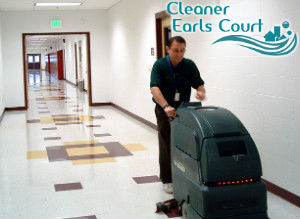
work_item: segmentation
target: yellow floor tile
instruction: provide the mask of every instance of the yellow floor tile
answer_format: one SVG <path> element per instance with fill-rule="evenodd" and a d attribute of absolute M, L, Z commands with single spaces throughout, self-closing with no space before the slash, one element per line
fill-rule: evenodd
<path fill-rule="evenodd" d="M 71 120 L 69 121 L 57 121 L 54 123 L 59 124 L 63 124 L 76 123 L 80 123 L 83 121 L 77 120 L 72 120 L 74 121 Z"/>
<path fill-rule="evenodd" d="M 93 118 L 88 115 L 79 115 L 77 116 L 81 119 L 79 120 L 86 121 L 93 121 Z"/>
<path fill-rule="evenodd" d="M 109 157 L 106 158 L 100 158 L 90 159 L 74 160 L 72 162 L 73 165 L 91 164 L 100 163 L 115 162 L 117 161 L 113 158 Z"/>
<path fill-rule="evenodd" d="M 41 117 L 40 119 L 40 123 L 43 124 L 49 124 L 54 123 L 54 121 L 52 117 Z"/>
<path fill-rule="evenodd" d="M 54 116 L 52 117 L 57 119 L 58 118 L 63 118 L 74 117 L 78 117 L 81 115 L 64 115 L 60 116 Z"/>
<path fill-rule="evenodd" d="M 27 153 L 27 157 L 28 161 L 30 159 L 38 159 L 47 158 L 48 156 L 47 157 L 47 152 L 45 151 L 30 151 L 28 152 Z"/>
<path fill-rule="evenodd" d="M 66 142 L 62 143 L 66 146 L 67 145 L 77 145 L 86 144 L 90 144 L 99 143 L 99 141 L 97 140 L 93 140 L 89 141 L 74 141 Z"/>
<path fill-rule="evenodd" d="M 46 101 L 50 101 L 61 100 L 65 100 L 65 98 L 63 97 L 45 97 L 44 100 Z"/>
<path fill-rule="evenodd" d="M 89 155 L 102 154 L 109 154 L 109 153 L 104 146 L 98 146 L 96 147 L 90 147 L 76 148 L 72 148 L 66 149 L 67 152 L 70 157 L 73 156 Z"/>
<path fill-rule="evenodd" d="M 143 146 L 144 145 L 138 144 L 124 144 L 126 145 L 122 145 L 129 151 L 131 152 L 140 151 L 144 151 L 148 149 Z"/>

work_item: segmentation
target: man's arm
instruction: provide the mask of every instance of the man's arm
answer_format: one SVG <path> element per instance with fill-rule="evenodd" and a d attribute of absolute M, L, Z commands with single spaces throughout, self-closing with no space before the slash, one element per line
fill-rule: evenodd
<path fill-rule="evenodd" d="M 204 85 L 199 85 L 201 86 L 198 86 L 196 90 L 197 90 L 196 97 L 195 95 L 196 99 L 197 99 L 201 101 L 205 99 L 206 95 L 205 96 L 206 91 L 205 90 Z"/>
<path fill-rule="evenodd" d="M 150 88 L 151 92 L 151 93 L 153 96 L 153 97 L 157 103 L 161 106 L 169 117 L 175 117 L 176 115 L 176 111 L 173 107 L 169 106 L 164 108 L 164 107 L 167 103 L 168 104 L 160 90 L 159 87 L 154 87 L 156 86 Z"/>
<path fill-rule="evenodd" d="M 159 87 L 151 87 L 151 93 L 153 96 L 153 97 L 158 104 L 159 104 L 163 109 L 164 105 L 168 104 L 160 90 Z"/>

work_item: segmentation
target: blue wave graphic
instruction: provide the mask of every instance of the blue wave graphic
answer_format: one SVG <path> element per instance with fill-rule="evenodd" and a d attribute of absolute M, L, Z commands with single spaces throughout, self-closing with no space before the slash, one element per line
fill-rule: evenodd
<path fill-rule="evenodd" d="M 219 39 L 212 43 L 213 44 L 226 41 L 235 41 L 240 43 L 238 45 L 249 49 L 264 55 L 277 56 L 286 55 L 290 53 L 296 48 L 298 39 L 296 34 L 295 33 L 293 38 L 287 38 L 273 43 L 260 41 L 251 37 L 246 36 L 242 35 L 231 35 L 223 37 Z"/>

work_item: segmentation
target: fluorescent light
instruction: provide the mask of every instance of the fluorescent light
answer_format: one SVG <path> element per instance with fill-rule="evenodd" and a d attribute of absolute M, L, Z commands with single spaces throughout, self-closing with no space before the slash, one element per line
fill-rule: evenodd
<path fill-rule="evenodd" d="M 39 7 L 40 6 L 51 6 L 55 7 L 66 6 L 79 6 L 83 4 L 81 2 L 73 3 L 64 3 L 60 2 L 56 3 L 52 2 L 46 3 L 40 3 L 36 2 L 35 4 L 34 2 L 34 5 Z"/>

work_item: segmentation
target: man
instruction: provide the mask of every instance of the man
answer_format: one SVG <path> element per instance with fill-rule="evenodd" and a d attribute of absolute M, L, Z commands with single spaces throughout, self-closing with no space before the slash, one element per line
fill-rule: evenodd
<path fill-rule="evenodd" d="M 171 171 L 170 135 L 170 128 L 169 117 L 175 117 L 177 107 L 183 102 L 190 102 L 191 87 L 197 90 L 196 98 L 201 101 L 205 99 L 205 94 L 204 81 L 201 79 L 199 71 L 197 67 L 193 61 L 185 58 L 183 58 L 185 53 L 186 43 L 184 39 L 178 35 L 170 39 L 166 47 L 168 55 L 165 57 L 160 59 L 155 62 L 151 73 L 151 83 L 150 81 L 151 92 L 153 96 L 152 100 L 156 103 L 155 112 L 158 126 L 159 148 L 160 177 L 163 184 L 163 190 L 168 193 L 173 193 L 173 189 Z"/>

